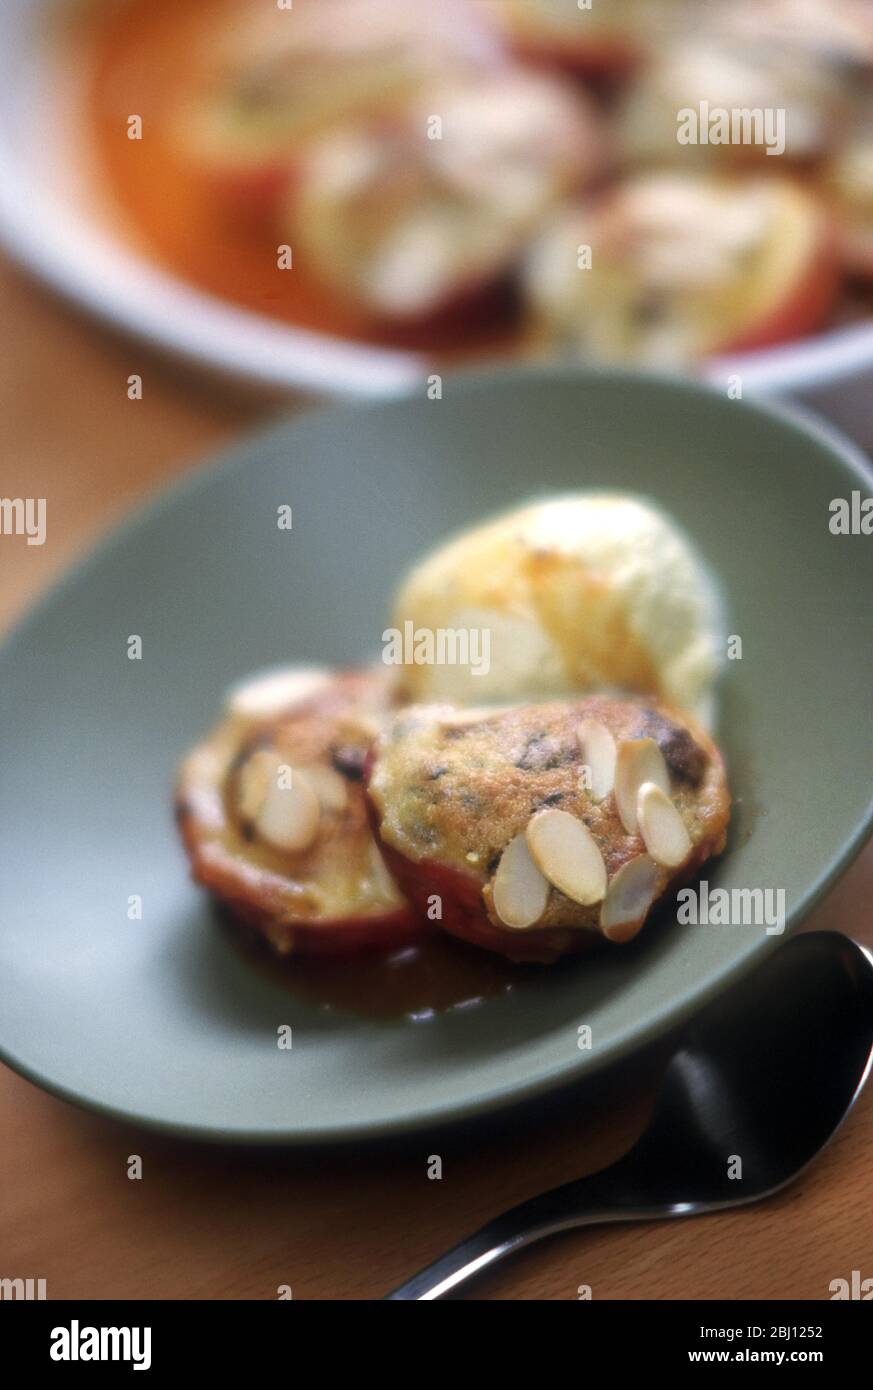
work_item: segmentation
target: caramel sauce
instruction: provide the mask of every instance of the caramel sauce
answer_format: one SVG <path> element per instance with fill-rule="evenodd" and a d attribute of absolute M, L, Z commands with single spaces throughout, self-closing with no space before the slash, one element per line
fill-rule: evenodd
<path fill-rule="evenodd" d="M 519 965 L 435 931 L 418 944 L 346 959 L 321 959 L 277 955 L 257 933 L 232 921 L 226 913 L 218 912 L 221 924 L 248 963 L 274 983 L 326 1012 L 349 1013 L 380 1019 L 400 1019 L 423 1025 L 444 1013 L 478 1007 L 490 998 L 512 992 L 519 984 L 538 973 L 537 966 Z"/>
<path fill-rule="evenodd" d="M 464 357 L 488 347 L 510 349 L 517 307 L 509 285 L 497 286 L 479 306 L 466 305 L 426 329 L 378 325 L 322 291 L 296 256 L 291 271 L 277 268 L 277 247 L 289 237 L 279 228 L 236 215 L 198 173 L 178 134 L 186 95 L 203 67 L 203 56 L 214 42 L 216 29 L 235 10 L 250 8 L 246 0 L 133 0 L 99 5 L 81 21 L 88 55 L 85 124 L 96 158 L 98 182 L 105 184 L 125 236 L 143 254 L 199 288 L 245 308 L 297 326 L 376 345 Z M 143 139 L 127 139 L 127 121 L 132 112 L 142 117 Z"/>

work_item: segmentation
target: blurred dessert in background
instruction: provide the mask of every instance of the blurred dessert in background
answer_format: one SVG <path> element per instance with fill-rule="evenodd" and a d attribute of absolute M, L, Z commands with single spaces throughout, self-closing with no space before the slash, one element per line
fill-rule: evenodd
<path fill-rule="evenodd" d="M 777 155 L 795 167 L 820 158 L 844 139 L 857 105 L 869 90 L 873 60 L 873 20 L 856 0 L 832 7 L 821 0 L 769 0 L 726 5 L 701 2 L 702 21 L 652 47 L 646 63 L 620 98 L 617 119 L 622 162 L 633 165 L 659 162 L 724 169 L 774 164 L 765 141 L 680 143 L 677 139 L 677 113 L 684 108 L 779 113 L 785 129 L 785 147 Z"/>
<path fill-rule="evenodd" d="M 525 274 L 532 323 L 545 340 L 606 362 L 674 366 L 706 356 L 763 347 L 814 330 L 825 318 L 838 286 L 837 250 L 831 224 L 817 200 L 794 181 L 771 179 L 731 180 L 669 171 L 636 175 L 611 186 L 599 200 L 560 213 L 532 247 Z M 588 246 L 597 273 L 579 273 L 579 246 Z"/>
<path fill-rule="evenodd" d="M 487 356 L 570 356 L 686 367 L 722 353 L 791 342 L 871 312 L 869 114 L 873 79 L 873 6 L 866 0 L 618 0 L 581 9 L 575 0 L 450 0 L 422 7 L 395 0 L 297 0 L 288 10 L 251 0 L 97 0 L 81 16 L 93 36 L 87 113 L 102 169 L 133 236 L 180 276 L 231 301 L 332 337 L 424 352 L 439 362 Z M 149 134 L 134 154 L 119 134 L 130 110 L 133 90 Z M 700 124 L 679 134 L 683 111 Z"/>
<path fill-rule="evenodd" d="M 600 164 L 603 139 L 589 106 L 577 92 L 548 77 L 503 68 L 433 86 L 398 110 L 339 128 L 312 146 L 304 157 L 297 185 L 287 204 L 288 229 L 322 282 L 337 297 L 349 296 L 377 317 L 403 320 L 429 317 L 485 292 L 518 258 L 546 214 L 564 196 L 589 181 Z M 432 122 L 432 138 L 422 138 Z"/>
<path fill-rule="evenodd" d="M 192 81 L 179 101 L 176 113 L 178 142 L 192 154 L 198 172 L 214 179 L 217 194 L 245 202 L 254 196 L 257 211 L 278 213 L 278 201 L 312 137 L 357 118 L 368 122 L 400 110 L 432 82 L 490 68 L 499 58 L 499 49 L 488 29 L 479 23 L 474 6 L 451 0 L 427 14 L 420 8 L 381 0 L 299 0 L 292 15 L 276 14 L 275 7 L 224 0 L 204 45 L 201 64 L 192 64 Z"/>

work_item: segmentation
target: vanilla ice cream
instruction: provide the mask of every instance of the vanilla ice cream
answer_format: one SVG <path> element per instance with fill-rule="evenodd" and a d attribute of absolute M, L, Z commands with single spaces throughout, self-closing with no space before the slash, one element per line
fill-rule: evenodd
<path fill-rule="evenodd" d="M 409 699 L 474 702 L 530 700 L 594 689 L 631 690 L 658 696 L 709 723 L 713 685 L 718 665 L 718 605 L 714 585 L 684 535 L 670 519 L 648 502 L 622 493 L 575 493 L 527 505 L 463 534 L 428 556 L 408 575 L 397 596 L 393 619 L 398 630 L 435 636 L 432 642 L 407 643 L 400 688 Z M 427 659 L 427 654 L 463 650 L 463 643 L 440 640 L 475 630 L 480 634 L 478 664 Z M 487 633 L 487 662 L 481 659 L 483 633 Z"/>

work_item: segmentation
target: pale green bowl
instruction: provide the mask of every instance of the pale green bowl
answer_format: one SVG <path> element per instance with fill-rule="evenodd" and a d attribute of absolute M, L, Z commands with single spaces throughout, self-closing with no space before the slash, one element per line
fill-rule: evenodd
<path fill-rule="evenodd" d="M 67 1099 L 151 1126 L 207 1138 L 291 1142 L 392 1134 L 492 1110 L 600 1069 L 680 1020 L 780 942 L 760 927 L 684 927 L 662 920 L 632 944 L 533 975 L 511 994 L 419 1024 L 372 1019 L 304 1002 L 253 967 L 215 923 L 202 894 L 190 884 L 170 812 L 176 761 L 215 716 L 225 686 L 251 669 L 284 660 L 350 664 L 377 651 L 391 588 L 404 567 L 449 532 L 540 491 L 586 487 L 630 489 L 653 497 L 685 527 L 723 586 L 729 632 L 742 635 L 743 660 L 726 665 L 720 731 L 737 805 L 729 849 L 708 876 L 714 886 L 785 888 L 790 925 L 795 925 L 856 851 L 872 823 L 873 745 L 871 738 L 873 537 L 831 535 L 829 503 L 871 487 L 858 453 L 829 430 L 689 384 L 616 373 L 513 372 L 445 381 L 443 399 L 334 407 L 256 436 L 121 530 L 37 609 L 6 645 L 0 660 L 0 892 L 0 1053 L 11 1066 Z M 293 532 L 276 528 L 276 507 L 293 506 Z M 127 637 L 143 636 L 143 661 L 127 660 Z M 277 1027 L 294 1026 L 292 1051 L 276 1048 Z M 577 1027 L 592 1025 L 594 1048 L 578 1050 Z M 143 921 L 127 921 L 127 901 L 142 895 Z"/>

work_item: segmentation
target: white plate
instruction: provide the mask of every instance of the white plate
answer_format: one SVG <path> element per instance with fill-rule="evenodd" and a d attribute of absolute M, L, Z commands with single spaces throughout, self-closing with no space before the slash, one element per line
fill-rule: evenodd
<path fill-rule="evenodd" d="M 201 292 L 147 261 L 112 234 L 99 212 L 99 191 L 88 186 L 88 176 L 76 157 L 79 136 L 68 113 L 76 104 L 64 98 L 69 82 L 52 44 L 59 16 L 70 9 L 70 0 L 3 0 L 0 9 L 0 237 L 14 257 L 71 298 L 120 327 L 200 364 L 266 385 L 330 393 L 380 396 L 393 393 L 423 379 L 429 367 L 422 355 L 353 343 L 281 324 Z M 706 371 L 711 380 L 724 381 L 729 373 L 740 373 L 744 391 L 798 393 L 862 433 L 868 428 L 865 387 L 873 383 L 873 323 L 834 330 L 806 341 L 715 362 Z M 50 118 L 61 102 L 64 115 L 61 121 Z"/>

